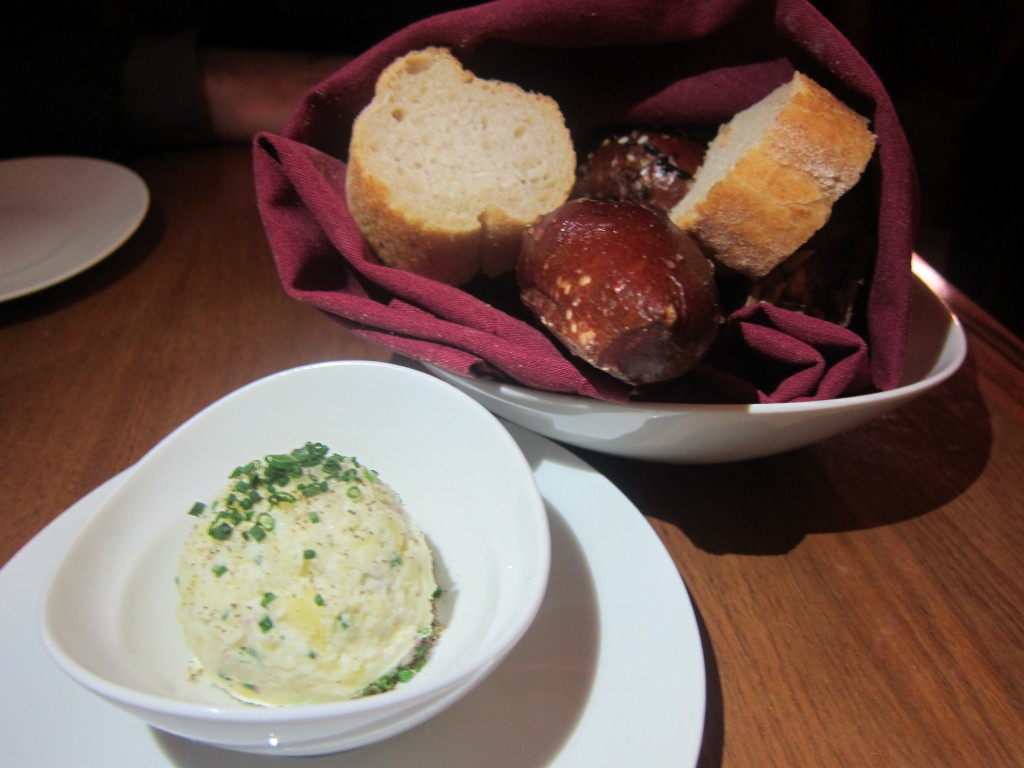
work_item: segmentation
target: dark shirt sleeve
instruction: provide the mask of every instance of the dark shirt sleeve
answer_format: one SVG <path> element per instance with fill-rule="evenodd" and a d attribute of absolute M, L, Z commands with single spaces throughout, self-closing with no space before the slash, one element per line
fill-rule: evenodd
<path fill-rule="evenodd" d="M 121 117 L 119 80 L 128 45 L 114 35 L 82 34 L 75 29 L 17 30 L 10 27 L 0 35 L 0 100 L 5 116 L 0 122 L 0 152 L 5 157 L 46 153 L 79 153 L 108 154 L 116 151 L 125 139 Z"/>
<path fill-rule="evenodd" d="M 0 102 L 5 117 L 0 121 L 0 158 L 38 154 L 78 154 L 122 158 L 140 147 L 193 145 L 213 139 L 200 88 L 197 37 L 192 31 L 138 36 L 134 31 L 119 32 L 116 27 L 55 27 L 36 23 L 7 26 L 0 31 Z"/>
<path fill-rule="evenodd" d="M 0 28 L 0 157 L 61 153 L 124 157 L 141 147 L 190 145 L 214 140 L 199 81 L 199 53 L 205 46 L 355 54 L 406 24 L 437 12 L 470 4 L 456 0 L 387 0 L 362 4 L 315 0 L 298 3 L 270 0 L 249 8 L 247 23 L 239 23 L 237 4 L 216 0 L 147 3 L 77 2 L 73 0 L 24 0 L 5 13 Z"/>
<path fill-rule="evenodd" d="M 135 144 L 146 146 L 175 146 L 200 144 L 211 140 L 212 134 L 208 114 L 199 85 L 199 57 L 196 33 L 187 31 L 168 36 L 148 36 L 137 39 L 131 45 L 123 67 L 121 82 L 121 102 L 125 127 L 129 138 Z"/>

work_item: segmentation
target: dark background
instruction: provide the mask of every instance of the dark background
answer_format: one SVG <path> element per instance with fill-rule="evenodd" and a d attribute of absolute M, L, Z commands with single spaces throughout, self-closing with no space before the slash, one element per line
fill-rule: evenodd
<path fill-rule="evenodd" d="M 880 76 L 895 102 L 916 160 L 921 192 L 921 218 L 917 250 L 943 274 L 1017 334 L 1024 337 L 1022 250 L 1024 245 L 1020 223 L 1024 209 L 1022 148 L 1016 138 L 1017 100 L 1024 92 L 1024 4 L 1018 0 L 867 0 L 863 1 L 817 0 L 814 4 L 852 41 Z"/>

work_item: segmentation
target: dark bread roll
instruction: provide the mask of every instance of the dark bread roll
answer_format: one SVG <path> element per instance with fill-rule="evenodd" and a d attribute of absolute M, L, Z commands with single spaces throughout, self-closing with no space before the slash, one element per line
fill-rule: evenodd
<path fill-rule="evenodd" d="M 715 338 L 720 320 L 713 268 L 693 240 L 670 222 L 664 213 L 635 203 L 608 200 L 576 199 L 539 218 L 524 234 L 517 272 L 521 300 L 567 349 L 590 364 L 632 385 L 642 385 L 669 380 L 687 372 L 702 358 Z"/>
<path fill-rule="evenodd" d="M 637 129 L 622 133 L 617 133 L 607 137 L 588 155 L 577 171 L 577 181 L 571 196 L 630 201 L 645 204 L 667 211 L 676 205 L 687 192 L 702 161 L 706 145 L 677 131 Z"/>
<path fill-rule="evenodd" d="M 847 327 L 851 325 L 877 249 L 877 238 L 865 223 L 871 221 L 873 187 L 860 183 L 836 202 L 828 222 L 792 255 L 759 280 L 752 281 L 744 303 L 749 304 L 760 301 Z M 721 279 L 724 269 L 717 269 L 716 273 Z M 719 278 L 719 291 L 723 293 L 722 282 Z"/>

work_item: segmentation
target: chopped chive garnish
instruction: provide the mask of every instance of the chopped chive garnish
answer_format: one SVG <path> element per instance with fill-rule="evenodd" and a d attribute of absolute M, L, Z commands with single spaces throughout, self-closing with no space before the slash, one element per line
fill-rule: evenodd
<path fill-rule="evenodd" d="M 223 494 L 209 504 L 195 501 L 188 514 L 200 518 L 208 509 L 215 515 L 206 532 L 217 541 L 227 541 L 236 531 L 245 541 L 260 542 L 273 532 L 281 518 L 275 519 L 274 508 L 330 492 L 336 483 L 344 483 L 337 490 L 353 500 L 360 500 L 366 495 L 363 489 L 366 483 L 380 483 L 377 472 L 365 467 L 355 458 L 332 453 L 326 444 L 309 442 L 289 453 L 271 454 L 234 468 L 230 475 L 231 484 Z M 321 523 L 321 513 L 309 509 L 306 513 L 312 523 Z M 315 550 L 306 550 L 303 554 L 304 559 L 312 559 L 317 556 Z M 399 565 L 402 559 L 396 558 L 390 564 Z"/>
<path fill-rule="evenodd" d="M 397 669 L 392 673 L 381 678 L 367 686 L 362 692 L 362 696 L 370 696 L 390 690 L 399 684 L 408 682 L 423 668 L 427 660 L 426 656 L 431 644 L 430 639 L 423 639 L 416 648 L 413 660 Z"/>
<path fill-rule="evenodd" d="M 296 459 L 290 454 L 279 454 L 277 455 L 269 455 L 265 457 L 266 463 L 271 467 L 289 467 L 297 463 Z"/>
<path fill-rule="evenodd" d="M 258 623 L 259 627 L 263 633 L 267 633 L 273 626 L 273 622 L 269 616 L 265 615 Z"/>
<path fill-rule="evenodd" d="M 251 656 L 256 657 L 258 656 L 258 652 L 253 648 L 246 646 L 242 646 L 241 649 L 243 652 Z"/>
<path fill-rule="evenodd" d="M 319 606 L 325 606 L 325 600 L 322 595 L 318 593 L 314 598 L 314 602 Z"/>
<path fill-rule="evenodd" d="M 263 607 L 265 607 L 276 598 L 275 594 L 271 592 L 265 592 L 260 604 Z"/>
<path fill-rule="evenodd" d="M 223 565 L 218 565 L 212 568 L 213 574 L 218 578 L 228 571 L 227 567 Z"/>
<path fill-rule="evenodd" d="M 225 540 L 229 538 L 233 530 L 232 526 L 228 522 L 221 522 L 212 524 L 208 530 L 209 535 L 216 540 L 221 541 Z"/>
<path fill-rule="evenodd" d="M 319 481 L 306 484 L 300 484 L 297 486 L 304 497 L 309 498 L 328 491 L 328 483 Z"/>

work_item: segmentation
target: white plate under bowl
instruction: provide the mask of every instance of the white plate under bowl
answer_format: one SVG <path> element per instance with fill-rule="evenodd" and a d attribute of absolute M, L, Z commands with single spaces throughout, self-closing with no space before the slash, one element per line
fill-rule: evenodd
<path fill-rule="evenodd" d="M 94 158 L 67 156 L 45 156 L 0 160 L 0 301 L 16 298 L 45 288 L 72 277 L 97 263 L 112 253 L 137 229 L 149 207 L 149 189 L 134 171 L 113 162 Z"/>
<path fill-rule="evenodd" d="M 914 279 L 904 384 L 893 390 L 830 400 L 772 404 L 714 405 L 702 404 L 608 403 L 585 397 L 536 390 L 486 379 L 470 379 L 433 365 L 425 365 L 436 376 L 463 390 L 498 416 L 550 438 L 605 454 L 666 463 L 719 463 L 764 457 L 809 445 L 865 423 L 908 402 L 949 378 L 962 365 L 967 347 L 964 330 L 942 301 L 920 279 Z"/>
<path fill-rule="evenodd" d="M 230 752 L 162 734 L 80 688 L 52 664 L 40 642 L 36 623 L 45 584 L 80 530 L 123 482 L 127 473 L 114 478 L 72 506 L 25 546 L 0 572 L 0 608 L 6 627 L 0 634 L 0 678 L 5 683 L 0 708 L 6 734 L 0 742 L 0 764 L 38 768 L 107 768 L 117 764 L 138 768 L 268 768 L 300 765 L 304 768 L 375 768 L 416 765 L 420 768 L 477 768 L 494 765 L 521 768 L 589 768 L 608 765 L 695 766 L 700 749 L 705 709 L 705 665 L 696 619 L 687 591 L 672 560 L 643 516 L 609 481 L 566 450 L 541 437 L 513 426 L 509 428 L 531 465 L 549 513 L 553 567 L 541 609 L 527 633 L 501 666 L 465 698 L 428 722 L 391 739 L 337 756 L 292 760 Z M 649 684 L 652 669 L 658 670 L 658 685 Z"/>

